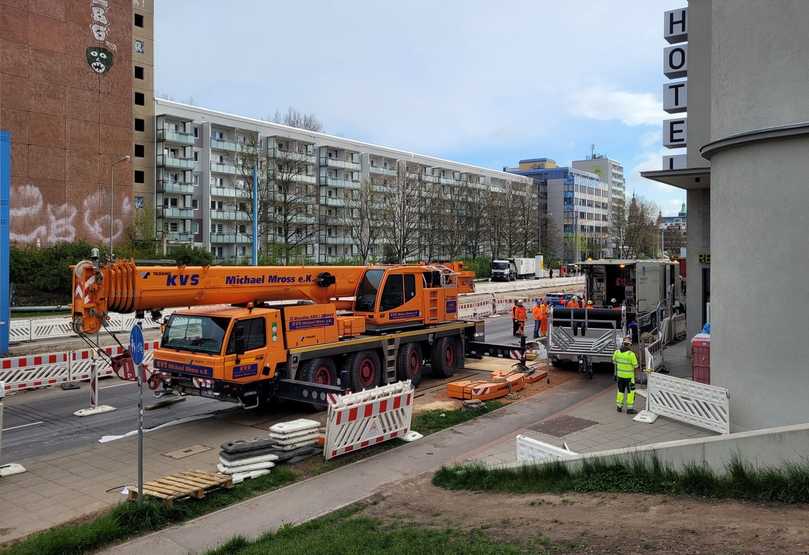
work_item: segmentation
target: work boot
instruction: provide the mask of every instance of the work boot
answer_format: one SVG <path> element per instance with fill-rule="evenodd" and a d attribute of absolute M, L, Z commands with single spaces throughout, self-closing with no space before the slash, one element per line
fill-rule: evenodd
<path fill-rule="evenodd" d="M 621 406 L 617 406 L 619 407 L 616 407 L 617 412 L 622 412 L 622 410 L 623 410 Z"/>
<path fill-rule="evenodd" d="M 628 409 L 627 410 L 627 414 L 632 415 L 636 414 L 637 412 L 634 408 L 630 408 Z"/>

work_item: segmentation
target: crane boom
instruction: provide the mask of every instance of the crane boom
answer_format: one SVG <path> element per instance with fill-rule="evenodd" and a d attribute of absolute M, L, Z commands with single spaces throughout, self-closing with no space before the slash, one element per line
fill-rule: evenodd
<path fill-rule="evenodd" d="M 94 333 L 100 330 L 108 312 L 125 312 L 152 310 L 180 306 L 192 306 L 288 300 L 310 300 L 316 303 L 329 303 L 333 298 L 353 296 L 367 268 L 363 266 L 137 266 L 132 261 L 119 261 L 98 265 L 91 261 L 82 261 L 73 268 L 73 328 L 82 333 Z"/>

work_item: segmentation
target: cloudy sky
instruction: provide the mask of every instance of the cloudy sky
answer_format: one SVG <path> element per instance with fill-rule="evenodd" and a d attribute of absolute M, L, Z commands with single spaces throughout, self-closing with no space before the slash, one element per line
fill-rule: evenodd
<path fill-rule="evenodd" d="M 285 0 L 161 0 L 156 3 L 156 90 L 159 96 L 246 116 L 263 117 L 290 106 L 318 115 L 326 132 L 498 169 L 524 158 L 547 156 L 563 165 L 589 154 L 594 143 L 598 152 L 624 163 L 629 190 L 657 202 L 666 214 L 676 213 L 685 197 L 684 192 L 640 178 L 640 170 L 661 168 L 662 88 L 663 11 L 686 5 L 686 0 L 407 0 L 395 2 L 378 0 L 308 0 L 304 3 Z"/>

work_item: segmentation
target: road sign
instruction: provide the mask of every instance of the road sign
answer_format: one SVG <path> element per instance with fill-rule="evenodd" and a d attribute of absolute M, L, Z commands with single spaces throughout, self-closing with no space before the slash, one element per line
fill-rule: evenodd
<path fill-rule="evenodd" d="M 142 363 L 144 358 L 144 338 L 140 327 L 137 323 L 134 324 L 130 334 L 130 346 L 129 348 L 134 364 L 138 365 Z"/>

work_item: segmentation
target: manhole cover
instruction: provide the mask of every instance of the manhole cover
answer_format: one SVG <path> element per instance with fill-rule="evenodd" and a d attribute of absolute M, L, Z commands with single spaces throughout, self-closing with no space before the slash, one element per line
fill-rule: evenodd
<path fill-rule="evenodd" d="M 541 422 L 533 426 L 529 427 L 529 429 L 552 436 L 560 438 L 571 433 L 585 429 L 598 423 L 599 422 L 572 416 L 564 415 Z"/>
<path fill-rule="evenodd" d="M 213 448 L 203 445 L 192 445 L 192 446 L 185 448 L 163 453 L 163 455 L 173 459 L 181 459 L 211 450 Z"/>

